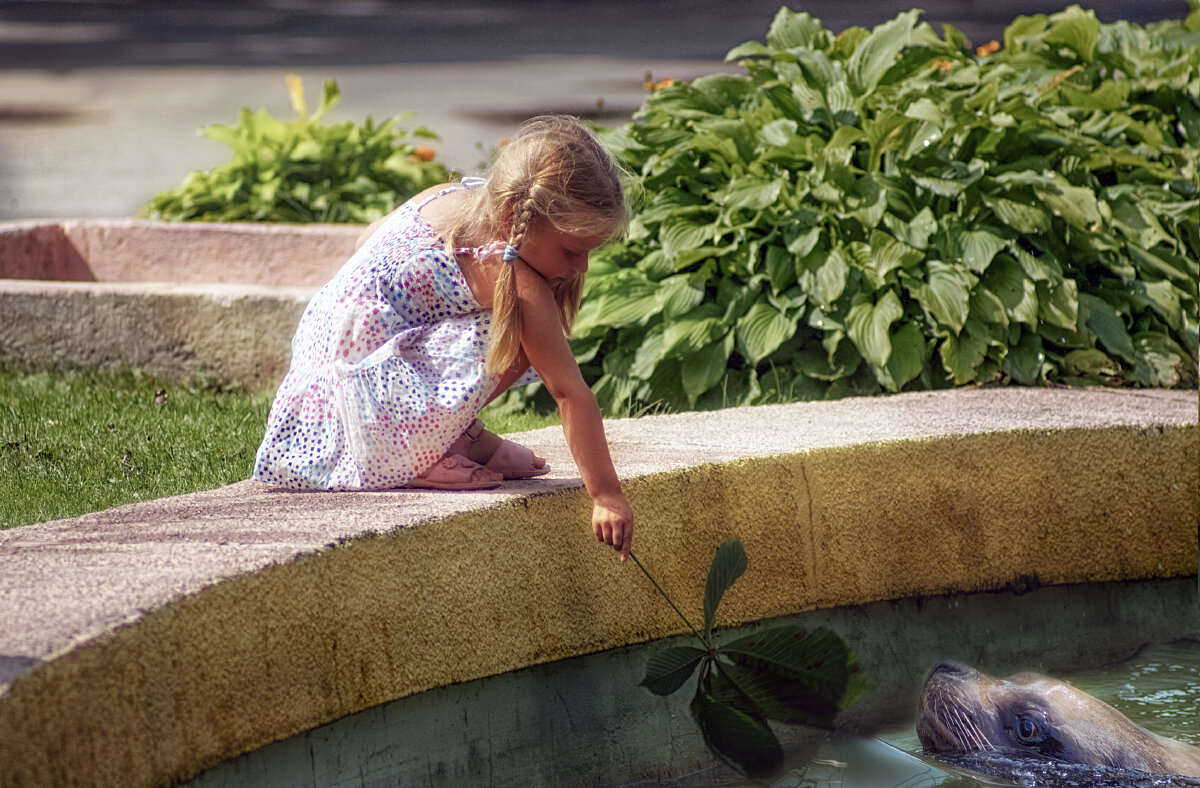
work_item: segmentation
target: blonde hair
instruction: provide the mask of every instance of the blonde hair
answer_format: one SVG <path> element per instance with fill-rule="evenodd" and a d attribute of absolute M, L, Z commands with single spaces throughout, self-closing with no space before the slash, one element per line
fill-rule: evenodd
<path fill-rule="evenodd" d="M 622 233 L 628 220 L 620 167 L 582 121 L 566 116 L 542 116 L 525 122 L 507 144 L 500 148 L 486 172 L 484 185 L 470 191 L 456 215 L 443 228 L 442 235 L 448 249 L 456 248 L 458 239 L 478 241 L 503 240 L 519 250 L 528 230 L 549 226 L 567 234 L 611 240 Z M 501 266 L 493 296 L 492 341 L 485 366 L 489 374 L 506 370 L 514 363 L 520 351 L 521 316 L 517 304 L 516 280 L 510 264 Z M 583 273 L 569 278 L 553 288 L 563 332 L 568 335 L 577 313 L 584 283 Z"/>

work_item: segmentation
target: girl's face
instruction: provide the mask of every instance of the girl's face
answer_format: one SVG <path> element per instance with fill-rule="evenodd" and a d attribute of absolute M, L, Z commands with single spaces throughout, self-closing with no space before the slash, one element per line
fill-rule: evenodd
<path fill-rule="evenodd" d="M 529 228 L 520 247 L 520 258 L 550 283 L 554 284 L 585 273 L 588 267 L 589 254 L 603 244 L 606 239 L 598 237 L 572 235 L 559 230 L 551 225 L 547 224 Z"/>

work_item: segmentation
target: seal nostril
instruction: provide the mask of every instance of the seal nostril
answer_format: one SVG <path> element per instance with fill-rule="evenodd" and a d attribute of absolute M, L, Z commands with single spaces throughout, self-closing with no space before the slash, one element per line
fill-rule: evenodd
<path fill-rule="evenodd" d="M 953 676 L 965 676 L 973 670 L 967 666 L 952 660 L 943 660 L 933 668 L 930 675 L 939 674 L 947 674 Z"/>

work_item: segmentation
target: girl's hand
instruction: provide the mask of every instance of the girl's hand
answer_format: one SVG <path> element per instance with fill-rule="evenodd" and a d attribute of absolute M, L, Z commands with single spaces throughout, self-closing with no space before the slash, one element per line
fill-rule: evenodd
<path fill-rule="evenodd" d="M 620 561 L 625 563 L 630 553 L 633 529 L 633 516 L 631 508 L 622 494 L 601 499 L 594 502 L 592 522 L 596 537 L 600 542 L 611 546 L 620 553 Z"/>

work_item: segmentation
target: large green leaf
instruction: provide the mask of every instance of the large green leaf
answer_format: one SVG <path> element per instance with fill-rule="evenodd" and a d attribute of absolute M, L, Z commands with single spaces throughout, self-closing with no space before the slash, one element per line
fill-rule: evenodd
<path fill-rule="evenodd" d="M 834 716 L 853 699 L 846 696 L 851 684 L 851 676 L 858 672 L 855 655 L 839 636 L 824 627 L 809 631 L 798 625 L 789 624 L 768 628 L 725 644 L 718 652 L 733 662 L 733 666 L 717 663 L 719 669 L 725 669 L 735 685 L 751 699 L 768 718 L 788 722 L 824 725 L 831 723 Z"/>
<path fill-rule="evenodd" d="M 753 777 L 766 777 L 779 769 L 783 762 L 783 752 L 778 740 L 761 714 L 739 708 L 715 699 L 707 676 L 703 676 L 690 708 L 707 747 L 715 755 L 741 773 Z"/>
<path fill-rule="evenodd" d="M 748 175 L 730 182 L 727 188 L 713 195 L 714 200 L 731 212 L 744 209 L 751 210 L 760 210 L 774 203 L 778 198 L 784 181 L 778 179 L 766 181 Z"/>
<path fill-rule="evenodd" d="M 926 249 L 930 239 L 937 230 L 937 224 L 932 212 L 926 205 L 911 221 L 907 222 L 892 213 L 885 214 L 884 219 L 887 226 L 900 241 L 920 250 Z"/>
<path fill-rule="evenodd" d="M 1078 322 L 1078 302 L 1077 285 L 1073 280 L 1056 278 L 1048 281 L 1036 282 L 1039 310 L 1039 318 L 1049 324 L 1074 331 Z"/>
<path fill-rule="evenodd" d="M 1049 218 L 1043 209 L 1033 206 L 1027 205 L 1002 197 L 984 197 L 984 202 L 993 210 L 1000 221 L 1020 232 L 1032 234 L 1046 232 L 1050 230 Z"/>
<path fill-rule="evenodd" d="M 840 297 L 845 289 L 849 267 L 846 259 L 841 250 L 836 248 L 831 250 L 816 272 L 816 286 L 812 294 L 821 306 L 828 308 Z"/>
<path fill-rule="evenodd" d="M 776 308 L 764 300 L 755 303 L 737 323 L 737 338 L 747 360 L 752 364 L 756 364 L 773 352 L 795 332 L 795 324 Z"/>
<path fill-rule="evenodd" d="M 911 291 L 913 295 L 938 322 L 956 334 L 961 332 L 968 316 L 970 292 L 976 281 L 970 273 L 960 267 L 933 260 L 927 263 L 927 280 L 923 285 Z"/>
<path fill-rule="evenodd" d="M 1133 336 L 1134 343 L 1138 353 L 1138 358 L 1133 374 L 1134 379 L 1142 385 L 1171 387 L 1186 383 L 1194 387 L 1196 383 L 1195 359 L 1187 359 L 1187 354 L 1168 336 L 1161 332 L 1141 332 Z"/>
<path fill-rule="evenodd" d="M 883 76 L 896 62 L 900 54 L 909 43 L 920 12 L 914 9 L 901 14 L 894 19 L 875 28 L 869 36 L 856 48 L 847 65 L 848 84 L 855 96 L 861 97 L 873 91 Z"/>
<path fill-rule="evenodd" d="M 889 381 L 883 384 L 893 392 L 899 391 L 905 384 L 919 377 L 927 362 L 929 356 L 925 336 L 916 323 L 907 322 L 891 336 L 892 351 L 886 365 Z"/>
<path fill-rule="evenodd" d="M 655 694 L 662 696 L 670 695 L 680 688 L 692 675 L 696 668 L 707 655 L 705 650 L 688 646 L 670 648 L 654 653 L 647 662 L 643 679 L 639 684 Z"/>
<path fill-rule="evenodd" d="M 903 315 L 903 308 L 894 289 L 889 289 L 875 302 L 862 298 L 857 298 L 847 317 L 846 328 L 848 334 L 864 358 L 877 368 L 885 368 L 892 351 L 892 346 L 889 331 L 890 326 Z"/>
<path fill-rule="evenodd" d="M 1060 44 L 1076 52 L 1083 61 L 1090 62 L 1095 59 L 1096 48 L 1101 32 L 1101 25 L 1094 12 L 1081 10 L 1078 6 L 1072 6 L 1066 10 L 1050 17 L 1051 25 L 1043 40 L 1048 44 Z"/>
<path fill-rule="evenodd" d="M 1003 304 L 1010 319 L 1027 325 L 1032 329 L 1036 329 L 1038 324 L 1038 299 L 1034 281 L 1028 277 L 1019 263 L 1010 256 L 1000 255 L 984 274 L 981 280 L 981 286 L 996 295 Z"/>
<path fill-rule="evenodd" d="M 1033 385 L 1039 382 L 1042 376 L 1045 360 L 1041 337 L 1035 334 L 1024 332 L 1019 342 L 1009 347 L 1001 365 L 1002 370 L 1017 382 L 1026 385 Z"/>
<path fill-rule="evenodd" d="M 661 241 L 664 254 L 668 259 L 674 261 L 682 252 L 703 246 L 712 237 L 712 229 L 710 225 L 696 222 L 686 219 L 673 219 L 663 223 L 659 237 Z"/>
<path fill-rule="evenodd" d="M 954 384 L 961 385 L 976 380 L 978 368 L 985 358 L 987 349 L 987 337 L 968 325 L 961 334 L 946 337 L 940 347 L 941 354 L 945 368 L 951 374 Z"/>
<path fill-rule="evenodd" d="M 924 256 L 921 251 L 897 240 L 890 235 L 879 230 L 873 230 L 871 234 L 866 270 L 872 282 L 877 288 L 882 287 L 889 281 L 888 275 L 891 271 L 901 268 L 910 268 L 920 263 Z"/>
<path fill-rule="evenodd" d="M 659 282 L 658 289 L 656 296 L 662 307 L 663 316 L 667 320 L 671 320 L 689 312 L 699 305 L 704 300 L 705 290 L 703 285 L 693 274 L 677 274 L 665 278 Z"/>
<path fill-rule="evenodd" d="M 1085 324 L 1108 350 L 1131 363 L 1135 363 L 1137 358 L 1136 352 L 1123 320 L 1113 307 L 1102 299 L 1087 293 L 1080 293 L 1079 298 L 1080 305 L 1088 314 Z"/>
<path fill-rule="evenodd" d="M 828 45 L 832 38 L 830 34 L 819 21 L 806 12 L 795 13 L 786 7 L 780 7 L 767 33 L 767 42 L 770 47 L 785 50 L 805 48 L 821 48 Z"/>
<path fill-rule="evenodd" d="M 663 355 L 691 354 L 710 344 L 723 331 L 720 317 L 722 310 L 715 303 L 702 303 L 688 313 L 665 323 Z"/>
<path fill-rule="evenodd" d="M 1152 248 L 1162 241 L 1170 242 L 1170 237 L 1152 212 L 1139 203 L 1128 199 L 1121 199 L 1111 203 L 1114 226 L 1135 244 L 1144 249 Z"/>
<path fill-rule="evenodd" d="M 1128 285 L 1129 292 L 1139 303 L 1148 306 L 1160 315 L 1171 328 L 1177 331 L 1181 329 L 1184 318 L 1181 303 L 1183 295 L 1180 290 L 1167 281 L 1149 281 L 1139 280 Z"/>
<path fill-rule="evenodd" d="M 621 371 L 636 378 L 644 380 L 650 378 L 661 362 L 667 358 L 666 345 L 666 338 L 664 334 L 664 326 L 660 323 L 646 333 L 641 342 L 635 350 L 632 365 Z M 605 363 L 609 362 L 614 356 L 605 357 Z"/>
<path fill-rule="evenodd" d="M 716 611 L 721 599 L 730 586 L 744 573 L 747 567 L 747 558 L 741 542 L 737 540 L 730 540 L 721 544 L 716 551 L 706 582 L 704 598 L 704 626 L 706 634 L 710 633 L 714 624 Z"/>
<path fill-rule="evenodd" d="M 1035 193 L 1051 210 L 1054 215 L 1060 216 L 1069 223 L 1081 229 L 1091 229 L 1100 223 L 1102 219 L 1096 197 L 1092 189 L 1073 186 L 1064 178 L 1056 173 L 1052 185 L 1033 188 Z"/>
<path fill-rule="evenodd" d="M 727 336 L 726 340 L 715 341 L 683 359 L 681 370 L 681 380 L 684 393 L 693 405 L 698 397 L 720 382 L 726 371 L 732 343 L 732 336 Z"/>
<path fill-rule="evenodd" d="M 578 315 L 574 329 L 579 335 L 585 335 L 592 329 L 598 327 L 610 328 L 636 322 L 661 310 L 656 286 L 641 276 L 622 275 L 620 279 L 621 288 L 612 287 L 598 292 L 593 296 L 585 299 Z"/>
<path fill-rule="evenodd" d="M 976 230 L 962 231 L 956 239 L 964 263 L 974 272 L 981 273 L 985 271 L 995 256 L 1007 246 L 1008 241 L 999 234 L 995 228 L 983 228 Z"/>

